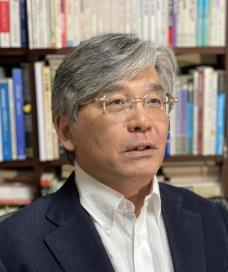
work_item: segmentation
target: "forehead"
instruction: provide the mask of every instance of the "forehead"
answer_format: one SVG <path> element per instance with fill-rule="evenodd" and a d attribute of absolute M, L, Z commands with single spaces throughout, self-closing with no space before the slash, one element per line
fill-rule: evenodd
<path fill-rule="evenodd" d="M 116 84 L 109 90 L 107 91 L 112 92 L 117 92 L 126 93 L 130 92 L 135 91 L 138 93 L 148 91 L 153 91 L 153 90 L 157 91 L 161 91 L 162 89 L 160 79 L 158 74 L 154 68 L 148 68 L 143 70 L 136 74 L 133 78 L 129 80 L 127 79 L 122 80 Z"/>

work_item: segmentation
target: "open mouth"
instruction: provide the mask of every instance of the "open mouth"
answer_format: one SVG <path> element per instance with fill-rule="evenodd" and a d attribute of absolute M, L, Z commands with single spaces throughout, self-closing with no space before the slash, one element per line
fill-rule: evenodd
<path fill-rule="evenodd" d="M 136 151 L 134 152 L 141 151 L 150 150 L 154 149 L 151 144 L 147 144 L 142 143 L 135 145 L 127 148 L 126 152 L 132 152 Z"/>

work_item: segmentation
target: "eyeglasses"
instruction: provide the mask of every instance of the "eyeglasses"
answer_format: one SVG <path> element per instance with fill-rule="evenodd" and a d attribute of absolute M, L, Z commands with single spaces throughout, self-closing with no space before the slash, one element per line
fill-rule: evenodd
<path fill-rule="evenodd" d="M 151 91 L 142 97 L 136 97 L 131 99 L 120 93 L 108 93 L 101 97 L 95 98 L 85 102 L 78 106 L 83 106 L 92 103 L 96 103 L 100 104 L 103 108 L 104 113 L 116 115 L 122 115 L 128 112 L 133 112 L 136 108 L 136 104 L 141 102 L 146 109 L 152 113 L 159 114 L 164 113 L 168 115 L 174 107 L 178 100 L 178 99 L 174 97 L 167 93 L 160 91 Z"/>

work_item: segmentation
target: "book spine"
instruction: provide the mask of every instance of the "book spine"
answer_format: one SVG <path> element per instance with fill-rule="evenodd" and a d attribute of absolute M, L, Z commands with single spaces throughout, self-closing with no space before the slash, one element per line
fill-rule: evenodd
<path fill-rule="evenodd" d="M 0 95 L 1 99 L 0 100 L 1 104 L 2 120 L 2 145 L 3 161 L 8 161 L 12 159 L 11 142 L 10 120 L 9 100 L 8 82 L 6 80 L 2 80 L 1 82 L 0 80 Z"/>
<path fill-rule="evenodd" d="M 20 68 L 13 68 L 12 70 L 12 74 L 14 87 L 14 91 L 15 109 L 16 128 L 17 142 L 17 157 L 20 161 L 26 158 L 26 152 L 25 135 L 24 122 L 23 101 L 23 84 L 22 69 Z"/>
<path fill-rule="evenodd" d="M 204 0 L 204 4 L 203 17 L 203 44 L 204 46 L 208 46 L 209 38 L 209 12 L 210 0 Z"/>
<path fill-rule="evenodd" d="M 173 46 L 176 47 L 178 46 L 177 42 L 178 28 L 178 18 L 179 20 L 178 16 L 179 2 L 179 0 L 173 0 Z"/>
<path fill-rule="evenodd" d="M 0 0 L 0 43 L 1 47 L 10 47 L 10 13 L 9 4 L 9 0 Z"/>
<path fill-rule="evenodd" d="M 173 28 L 173 0 L 170 0 L 169 3 L 169 10 L 168 25 L 168 42 L 170 47 L 173 47 L 174 45 L 174 39 L 173 35 L 174 37 Z"/>
<path fill-rule="evenodd" d="M 224 136 L 225 128 L 225 121 L 224 123 L 225 117 L 225 77 L 224 72 L 220 72 L 218 76 L 218 85 L 217 104 L 217 116 L 216 125 L 217 123 L 216 132 L 216 154 L 218 155 L 222 155 L 223 153 Z"/>
<path fill-rule="evenodd" d="M 43 75 L 42 74 L 43 80 L 43 99 L 44 97 L 43 103 L 44 109 L 45 129 L 46 149 L 46 158 L 47 160 L 51 160 L 54 159 L 53 153 L 53 128 L 51 110 L 51 71 L 49 66 L 44 66 L 42 71 Z"/>
<path fill-rule="evenodd" d="M 43 94 L 43 75 L 42 71 L 44 64 L 44 62 L 40 61 L 39 62 L 35 62 L 35 67 L 34 65 L 35 71 L 35 78 L 36 94 L 37 104 L 36 102 L 37 108 L 37 114 L 38 130 L 39 150 L 39 157 L 41 161 L 45 161 L 46 159 L 46 140 L 45 136 L 46 134 L 45 129 L 44 108 L 43 104 L 44 99 Z"/>
<path fill-rule="evenodd" d="M 194 70 L 193 73 L 193 121 L 194 119 L 193 126 L 193 154 L 196 155 L 198 154 L 198 98 L 199 74 L 198 70 Z"/>
<path fill-rule="evenodd" d="M 25 48 L 28 46 L 28 29 L 27 18 L 26 13 L 27 15 L 27 9 L 26 0 L 20 0 L 20 24 L 21 30 L 20 28 L 21 38 L 21 45 L 24 49 Z"/>
<path fill-rule="evenodd" d="M 192 154 L 193 152 L 193 78 L 190 78 L 188 82 L 188 90 L 187 107 L 187 154 Z"/>
<path fill-rule="evenodd" d="M 13 47 L 21 47 L 21 35 L 20 16 L 20 4 L 19 0 L 10 0 L 10 39 L 10 46 Z"/>
<path fill-rule="evenodd" d="M 10 122 L 11 140 L 11 146 L 12 156 L 12 160 L 16 160 L 17 158 L 17 145 L 16 132 L 16 128 L 15 111 L 15 103 L 13 89 L 13 83 L 12 78 L 8 78 L 10 79 L 7 79 L 8 84 L 9 98 L 9 104 L 10 118 Z"/>
<path fill-rule="evenodd" d="M 203 149 L 203 122 L 204 124 L 203 115 L 204 117 L 203 113 L 204 95 L 204 67 L 200 67 L 199 69 L 198 88 L 198 93 L 197 97 L 198 105 L 198 124 L 197 130 L 198 144 L 197 148 L 198 154 L 202 155 Z"/>
<path fill-rule="evenodd" d="M 22 65 L 23 81 L 23 95 L 24 99 L 23 102 L 24 120 L 25 132 L 26 152 L 26 158 L 32 158 L 33 156 L 33 135 L 32 116 L 32 112 L 31 93 L 30 81 L 29 72 L 29 66 L 27 63 L 23 63 Z"/>
<path fill-rule="evenodd" d="M 32 5 L 33 5 L 35 4 L 30 1 L 32 0 L 27 0 L 26 3 L 26 9 L 28 29 L 28 40 L 29 48 L 32 49 L 34 48 L 34 41 L 33 32 L 34 26 L 33 26 L 32 9 Z"/>
<path fill-rule="evenodd" d="M 60 0 L 60 10 L 61 16 L 60 14 L 61 18 L 61 47 L 67 47 L 67 22 L 66 5 L 66 0 Z"/>
<path fill-rule="evenodd" d="M 196 31 L 197 37 L 197 45 L 199 46 L 203 46 L 203 29 L 204 31 L 203 24 L 204 8 L 204 0 L 197 0 L 197 27 Z"/>

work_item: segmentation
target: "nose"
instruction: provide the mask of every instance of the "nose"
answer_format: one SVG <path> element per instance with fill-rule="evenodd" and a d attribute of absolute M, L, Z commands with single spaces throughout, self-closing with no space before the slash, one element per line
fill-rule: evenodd
<path fill-rule="evenodd" d="M 151 130 L 153 126 L 153 119 L 150 114 L 144 107 L 142 103 L 136 103 L 134 111 L 127 113 L 129 114 L 127 120 L 127 128 L 129 132 L 140 132 L 144 133 Z"/>

